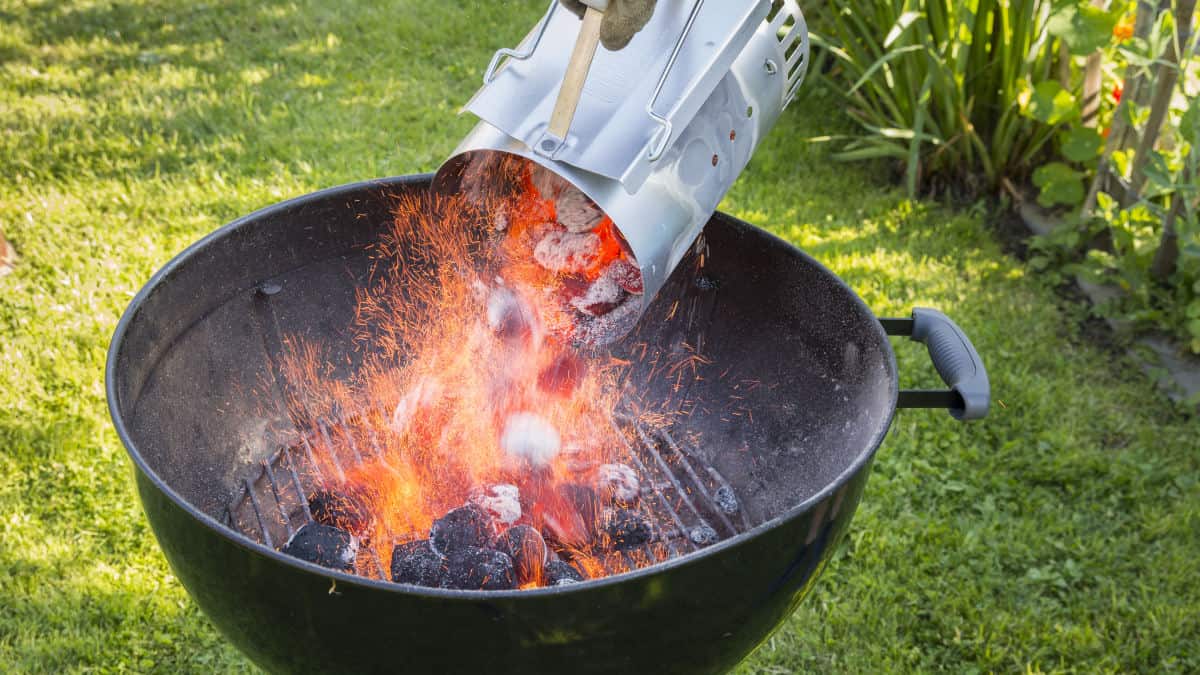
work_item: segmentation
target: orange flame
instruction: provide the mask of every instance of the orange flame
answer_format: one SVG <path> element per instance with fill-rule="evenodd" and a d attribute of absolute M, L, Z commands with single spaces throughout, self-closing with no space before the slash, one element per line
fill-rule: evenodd
<path fill-rule="evenodd" d="M 622 394 L 617 379 L 627 363 L 572 348 L 577 316 L 565 299 L 619 259 L 632 264 L 632 256 L 607 216 L 594 231 L 600 242 L 587 269 L 573 273 L 548 270 L 533 260 L 532 249 L 556 219 L 555 201 L 538 194 L 527 162 L 509 159 L 491 167 L 487 186 L 509 185 L 466 196 L 411 195 L 398 198 L 394 227 L 377 245 L 372 287 L 358 291 L 357 335 L 370 352 L 352 383 L 341 384 L 327 374 L 317 347 L 294 339 L 284 367 L 289 380 L 301 384 L 290 406 L 305 423 L 341 415 L 335 432 L 312 434 L 320 481 L 357 496 L 371 516 L 361 535 L 387 568 L 394 544 L 426 537 L 434 520 L 497 485 L 515 485 L 520 493 L 520 523 L 536 527 L 590 577 L 620 572 L 665 558 L 659 547 L 624 555 L 609 552 L 601 514 L 569 498 L 569 485 L 595 485 L 598 466 L 622 462 L 627 447 L 611 420 Z M 557 431 L 560 449 L 546 458 L 514 455 L 502 443 L 515 415 L 533 415 Z M 496 225 L 497 213 L 506 217 L 502 228 Z M 522 586 L 545 583 L 539 578 Z"/>

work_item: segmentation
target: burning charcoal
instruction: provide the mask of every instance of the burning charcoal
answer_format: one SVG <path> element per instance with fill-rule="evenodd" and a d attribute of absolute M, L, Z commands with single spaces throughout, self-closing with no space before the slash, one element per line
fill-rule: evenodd
<path fill-rule="evenodd" d="M 522 584 L 539 579 L 547 557 L 547 547 L 540 533 L 533 527 L 526 525 L 520 525 L 511 528 L 502 534 L 496 542 L 496 549 L 509 556 L 514 565 L 518 583 Z"/>
<path fill-rule="evenodd" d="M 725 514 L 730 515 L 737 513 L 740 509 L 740 504 L 738 499 L 731 488 L 727 486 L 721 486 L 715 492 L 714 499 L 719 509 Z"/>
<path fill-rule="evenodd" d="M 582 233 L 589 232 L 597 227 L 604 218 L 604 212 L 589 198 L 581 190 L 569 185 L 557 198 L 555 206 L 558 221 L 571 233 Z"/>
<path fill-rule="evenodd" d="M 560 490 L 563 495 L 575 508 L 589 529 L 594 528 L 599 521 L 603 507 L 599 495 L 589 486 L 580 484 L 570 483 L 562 486 Z"/>
<path fill-rule="evenodd" d="M 533 413 L 523 412 L 510 415 L 506 422 L 500 441 L 501 448 L 511 457 L 524 460 L 534 467 L 545 467 L 554 459 L 561 447 L 561 440 L 558 433 L 552 425 L 542 417 Z"/>
<path fill-rule="evenodd" d="M 569 352 L 562 352 L 545 368 L 538 374 L 538 385 L 542 390 L 566 395 L 573 391 L 577 383 L 586 375 L 587 365 L 585 361 L 574 354 Z"/>
<path fill-rule="evenodd" d="M 635 511 L 628 509 L 618 509 L 608 518 L 605 528 L 611 539 L 613 548 L 617 550 L 629 550 L 637 548 L 649 542 L 652 534 L 649 524 Z"/>
<path fill-rule="evenodd" d="M 556 200 L 564 191 L 572 188 L 570 183 L 556 173 L 540 165 L 532 164 L 530 168 L 531 182 L 541 198 L 548 200 Z"/>
<path fill-rule="evenodd" d="M 392 553 L 391 570 L 392 581 L 429 587 L 437 587 L 441 585 L 444 573 L 442 558 L 433 551 L 428 540 L 419 540 L 395 546 Z"/>
<path fill-rule="evenodd" d="M 309 510 L 315 522 L 320 524 L 344 529 L 359 536 L 369 528 L 371 518 L 370 509 L 361 495 L 353 490 L 343 493 L 320 490 L 309 497 Z"/>
<path fill-rule="evenodd" d="M 634 503 L 637 499 L 641 488 L 636 472 L 626 464 L 614 463 L 616 464 L 604 464 L 599 467 L 596 476 L 597 489 L 619 503 Z"/>
<path fill-rule="evenodd" d="M 468 547 L 448 556 L 445 573 L 442 582 L 442 587 L 467 590 L 502 590 L 516 588 L 516 577 L 512 560 L 504 553 L 486 548 Z"/>
<path fill-rule="evenodd" d="M 430 531 L 431 548 L 437 553 L 444 556 L 472 547 L 481 548 L 486 546 L 489 540 L 490 525 L 488 516 L 478 505 L 470 504 L 452 510 L 434 522 Z"/>
<path fill-rule="evenodd" d="M 582 273 L 592 267 L 600 254 L 601 242 L 600 237 L 593 233 L 578 234 L 561 231 L 551 231 L 540 240 L 534 250 L 534 258 L 542 267 L 553 272 Z"/>
<path fill-rule="evenodd" d="M 546 565 L 545 572 L 545 577 L 546 585 L 555 586 L 560 586 L 574 584 L 584 581 L 585 577 L 573 566 L 565 562 L 558 560 L 553 560 Z"/>
<path fill-rule="evenodd" d="M 642 294 L 644 290 L 642 274 L 638 267 L 630 260 L 622 258 L 616 260 L 605 270 L 604 275 L 609 276 L 615 280 L 622 289 L 631 294 Z"/>
<path fill-rule="evenodd" d="M 575 337 L 578 344 L 583 347 L 597 348 L 612 344 L 626 335 L 635 327 L 640 316 L 642 297 L 628 294 L 618 306 L 605 314 L 578 323 Z"/>
<path fill-rule="evenodd" d="M 602 273 L 587 289 L 583 294 L 572 299 L 570 303 L 576 310 L 589 316 L 599 316 L 609 313 L 619 305 L 625 296 L 625 292 L 615 279 Z"/>
<path fill-rule="evenodd" d="M 586 474 L 595 468 L 598 464 L 597 460 L 584 452 L 584 448 L 578 441 L 569 441 L 564 443 L 561 452 L 565 459 L 565 464 L 567 469 L 574 474 Z"/>
<path fill-rule="evenodd" d="M 695 278 L 694 283 L 695 287 L 704 291 L 719 289 L 719 282 L 705 275 L 700 275 Z"/>
<path fill-rule="evenodd" d="M 300 528 L 281 550 L 281 552 L 299 559 L 332 569 L 353 572 L 358 548 L 357 539 L 347 531 L 331 526 L 318 523 L 310 523 Z"/>
<path fill-rule="evenodd" d="M 487 318 L 489 326 L 498 336 L 507 339 L 516 339 L 526 337 L 532 333 L 533 321 L 530 311 L 515 293 L 508 288 L 500 287 L 490 291 L 487 302 Z"/>
<path fill-rule="evenodd" d="M 479 506 L 498 522 L 505 525 L 510 525 L 520 519 L 522 512 L 519 497 L 519 491 L 516 486 L 508 484 L 497 484 L 486 491 L 480 491 L 471 496 L 471 501 Z"/>
<path fill-rule="evenodd" d="M 706 524 L 702 524 L 693 528 L 689 533 L 689 537 L 696 545 L 703 546 L 707 546 L 717 542 L 719 535 L 712 527 Z"/>

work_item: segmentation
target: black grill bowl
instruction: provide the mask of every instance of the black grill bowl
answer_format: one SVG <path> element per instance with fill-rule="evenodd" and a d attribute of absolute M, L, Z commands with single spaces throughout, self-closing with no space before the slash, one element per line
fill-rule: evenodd
<path fill-rule="evenodd" d="M 347 345 L 333 362 L 347 375 L 360 357 L 344 339 L 353 317 L 355 287 L 370 283 L 370 245 L 390 222 L 394 196 L 428 189 L 428 175 L 381 180 L 333 188 L 273 206 L 229 224 L 185 251 L 156 274 L 134 300 L 117 327 L 107 363 L 107 395 L 115 427 L 133 459 L 140 498 L 158 541 L 177 577 L 222 633 L 257 664 L 272 672 L 546 672 L 705 673 L 729 670 L 776 629 L 803 598 L 853 517 L 876 449 L 889 426 L 898 399 L 894 355 L 880 324 L 844 282 L 794 247 L 737 219 L 717 213 L 707 226 L 704 269 L 697 269 L 695 252 L 685 260 L 622 350 L 646 343 L 651 353 L 696 347 L 708 360 L 682 393 L 641 365 L 631 375 L 648 397 L 709 402 L 686 419 L 691 431 L 702 430 L 700 453 L 734 485 L 753 527 L 714 546 L 640 571 L 565 587 L 505 592 L 450 591 L 404 586 L 343 574 L 292 559 L 224 525 L 220 517 L 248 473 L 275 450 L 264 431 L 288 420 L 282 404 L 260 394 L 271 379 L 282 333 Z"/>

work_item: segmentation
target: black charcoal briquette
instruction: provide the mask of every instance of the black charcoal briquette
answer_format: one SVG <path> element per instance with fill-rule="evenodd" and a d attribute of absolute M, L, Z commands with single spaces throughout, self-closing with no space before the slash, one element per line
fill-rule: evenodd
<path fill-rule="evenodd" d="M 448 556 L 442 586 L 448 588 L 467 590 L 508 590 L 516 587 L 516 576 L 512 560 L 504 553 L 490 549 L 474 547 L 467 547 Z"/>
<path fill-rule="evenodd" d="M 724 514 L 736 514 L 740 508 L 740 504 L 738 499 L 731 488 L 727 486 L 723 486 L 716 489 L 714 497 L 717 505 Z"/>
<path fill-rule="evenodd" d="M 518 525 L 507 530 L 498 538 L 495 548 L 512 559 L 517 576 L 518 583 L 522 584 L 539 579 L 547 556 L 547 548 L 543 538 L 536 528 L 526 525 Z"/>
<path fill-rule="evenodd" d="M 348 532 L 339 528 L 318 523 L 308 523 L 297 531 L 293 537 L 282 547 L 281 552 L 296 558 L 332 569 L 344 571 L 353 571 L 358 547 L 357 539 Z"/>
<path fill-rule="evenodd" d="M 560 560 L 553 560 L 546 565 L 545 574 L 546 585 L 555 586 L 559 586 L 582 582 L 585 578 L 576 568 L 569 564 Z"/>
<path fill-rule="evenodd" d="M 612 547 L 617 550 L 628 550 L 637 548 L 649 542 L 652 534 L 649 524 L 635 511 L 628 509 L 618 509 L 607 519 L 606 530 L 612 542 Z"/>
<path fill-rule="evenodd" d="M 392 582 L 432 587 L 440 587 L 444 574 L 444 560 L 430 548 L 428 540 L 419 540 L 395 546 L 392 553 L 391 568 Z"/>
<path fill-rule="evenodd" d="M 449 511 L 441 518 L 435 520 L 430 531 L 430 541 L 433 550 L 440 555 L 447 556 L 470 547 L 484 548 L 489 544 L 490 520 L 482 508 L 474 504 L 469 504 Z"/>

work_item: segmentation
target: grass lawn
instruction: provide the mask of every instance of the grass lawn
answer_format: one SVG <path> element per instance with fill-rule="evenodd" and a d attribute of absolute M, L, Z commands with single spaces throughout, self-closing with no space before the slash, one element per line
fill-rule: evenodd
<path fill-rule="evenodd" d="M 455 111 L 473 91 L 494 48 L 514 44 L 540 13 L 544 2 L 210 0 L 205 4 L 160 0 L 0 0 L 0 226 L 22 256 L 0 287 L 0 671 L 239 672 L 253 668 L 218 635 L 175 580 L 154 542 L 134 495 L 131 466 L 106 416 L 102 377 L 105 350 L 119 314 L 151 273 L 189 243 L 241 213 L 323 187 L 371 177 L 433 170 L 473 123 Z M 989 420 L 964 426 L 935 411 L 903 411 L 881 452 L 851 534 L 811 597 L 741 668 L 742 673 L 829 672 L 1197 672 L 1200 662 L 1200 422 L 1175 411 L 1131 363 L 1081 337 L 1077 309 L 1061 307 L 1053 290 L 999 250 L 980 213 L 956 213 L 907 200 L 870 166 L 834 164 L 825 148 L 803 139 L 847 129 L 833 97 L 809 86 L 784 117 L 722 207 L 801 245 L 846 278 L 880 315 L 901 315 L 914 305 L 938 306 L 964 325 L 990 368 L 996 404 Z M 933 385 L 935 376 L 917 345 L 897 343 L 905 384 Z"/>

